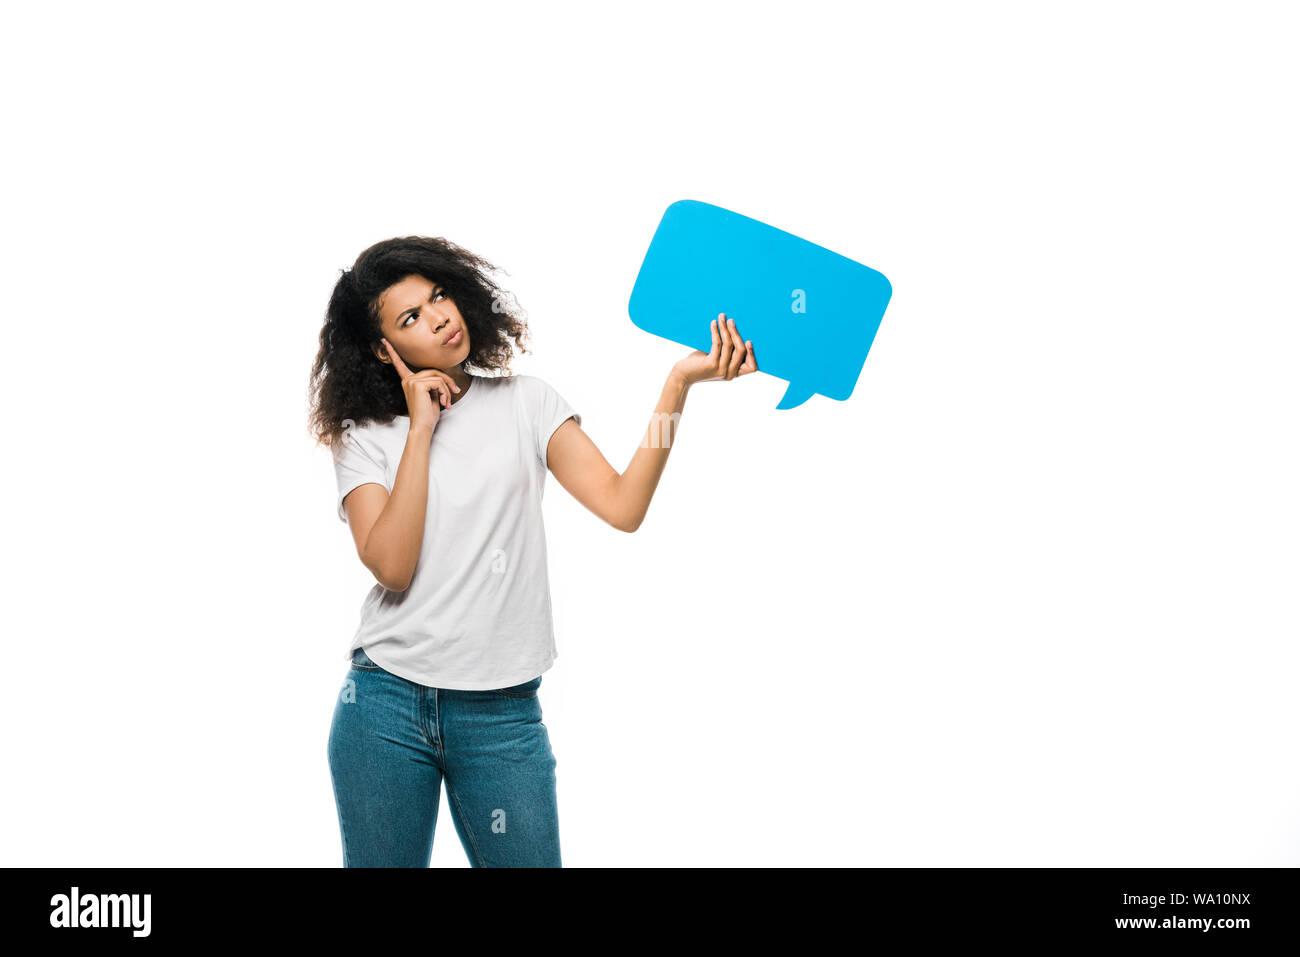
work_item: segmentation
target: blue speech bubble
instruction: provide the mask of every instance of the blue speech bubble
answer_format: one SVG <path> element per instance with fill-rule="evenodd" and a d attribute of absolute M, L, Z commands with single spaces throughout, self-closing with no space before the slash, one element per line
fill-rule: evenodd
<path fill-rule="evenodd" d="M 841 401 L 851 396 L 892 293 L 892 286 L 882 273 L 799 237 L 723 208 L 692 200 L 680 200 L 666 208 L 635 281 L 628 307 L 631 320 L 641 330 L 704 352 L 712 350 L 710 323 L 720 312 L 733 319 L 742 338 L 751 340 L 759 370 L 790 382 L 777 409 L 792 409 L 817 393 Z"/>

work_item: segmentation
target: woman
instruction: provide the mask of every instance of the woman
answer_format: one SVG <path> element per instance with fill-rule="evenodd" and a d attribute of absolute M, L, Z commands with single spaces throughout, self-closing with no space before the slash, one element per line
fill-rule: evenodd
<path fill-rule="evenodd" d="M 546 381 L 527 375 L 486 376 L 468 370 L 507 372 L 513 343 L 522 345 L 528 330 L 488 277 L 492 264 L 441 238 L 405 237 L 371 245 L 339 279 L 331 297 L 311 378 L 313 433 L 333 453 L 338 489 L 338 515 L 351 529 L 359 559 L 376 578 L 348 652 L 352 664 L 333 715 L 327 751 L 340 824 L 344 866 L 429 866 L 441 787 L 445 784 L 455 826 L 472 866 L 561 866 L 554 760 L 538 697 L 542 676 L 556 658 L 541 507 L 546 470 L 585 507 L 618 530 L 633 532 L 641 525 L 670 450 L 672 431 L 692 383 L 734 378 L 757 370 L 751 343 L 740 341 L 734 322 L 714 320 L 711 352 L 695 351 L 672 367 L 647 432 L 626 471 L 619 475 L 580 427 L 581 417 Z"/>

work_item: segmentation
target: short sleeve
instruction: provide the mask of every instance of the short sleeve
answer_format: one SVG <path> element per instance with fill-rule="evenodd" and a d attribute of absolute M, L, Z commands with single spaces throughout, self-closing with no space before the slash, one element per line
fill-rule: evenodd
<path fill-rule="evenodd" d="M 340 520 L 347 523 L 347 515 L 342 502 L 347 494 L 359 486 L 368 483 L 379 483 L 390 490 L 387 479 L 386 456 L 373 438 L 357 428 L 353 427 L 344 430 L 339 441 L 332 448 L 337 485 L 337 509 Z"/>
<path fill-rule="evenodd" d="M 581 415 L 551 386 L 540 378 L 533 377 L 535 386 L 534 395 L 535 408 L 533 409 L 535 428 L 536 450 L 540 461 L 545 465 L 547 449 L 551 438 L 560 425 L 572 416 L 580 426 L 582 422 Z"/>

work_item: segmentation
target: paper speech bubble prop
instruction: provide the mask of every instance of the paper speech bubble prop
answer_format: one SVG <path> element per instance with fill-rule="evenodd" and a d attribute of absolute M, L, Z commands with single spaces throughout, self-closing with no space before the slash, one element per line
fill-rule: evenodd
<path fill-rule="evenodd" d="M 816 393 L 842 401 L 852 394 L 892 293 L 892 286 L 881 273 L 813 243 L 740 214 L 702 202 L 682 200 L 668 206 L 652 240 L 635 283 L 628 306 L 630 320 L 641 330 L 704 352 L 711 351 L 710 323 L 721 312 L 734 319 L 741 338 L 751 340 L 759 370 L 790 382 L 777 409 L 795 408 Z"/>

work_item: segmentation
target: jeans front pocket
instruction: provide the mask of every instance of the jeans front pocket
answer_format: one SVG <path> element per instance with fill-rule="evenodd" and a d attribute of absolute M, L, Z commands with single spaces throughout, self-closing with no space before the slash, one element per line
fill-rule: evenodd
<path fill-rule="evenodd" d="M 359 647 L 353 652 L 351 666 L 356 669 L 375 671 L 382 670 L 381 666 L 374 662 L 366 653 L 363 647 Z"/>
<path fill-rule="evenodd" d="M 536 697 L 543 677 L 539 676 L 523 683 L 510 687 L 492 690 L 494 694 L 517 698 L 531 698 Z"/>

